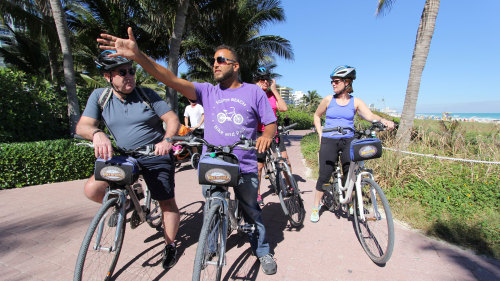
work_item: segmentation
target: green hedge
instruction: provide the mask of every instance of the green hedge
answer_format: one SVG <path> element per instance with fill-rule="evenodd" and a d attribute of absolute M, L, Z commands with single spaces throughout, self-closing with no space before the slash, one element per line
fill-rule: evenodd
<path fill-rule="evenodd" d="M 78 141 L 71 139 L 59 139 L 61 140 L 31 142 L 25 143 L 18 143 L 0 144 L 0 188 L 5 189 L 56 182 L 66 181 L 87 178 L 92 174 L 95 160 L 93 149 L 83 146 L 75 146 Z"/>
<path fill-rule="evenodd" d="M 298 123 L 297 127 L 294 128 L 297 130 L 311 129 L 313 126 L 313 115 L 306 112 L 297 110 L 296 109 L 292 109 L 285 112 L 278 112 L 278 124 L 281 125 L 283 124 L 283 120 L 287 114 L 290 119 L 290 124 L 297 123 Z"/>

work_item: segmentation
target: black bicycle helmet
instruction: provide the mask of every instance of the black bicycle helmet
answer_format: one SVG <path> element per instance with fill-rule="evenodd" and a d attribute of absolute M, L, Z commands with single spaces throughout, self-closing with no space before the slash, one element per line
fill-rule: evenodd
<path fill-rule="evenodd" d="M 255 80 L 259 79 L 257 78 L 262 78 L 269 81 L 271 74 L 267 68 L 265 67 L 259 67 L 253 75 Z"/>
<path fill-rule="evenodd" d="M 120 56 L 114 57 L 109 57 L 109 54 L 116 53 L 116 51 L 105 50 L 93 61 L 96 63 L 96 67 L 102 72 L 106 72 L 111 70 L 121 65 L 127 64 L 132 62 L 132 61 L 126 58 Z"/>
<path fill-rule="evenodd" d="M 355 68 L 347 65 L 343 65 L 335 68 L 330 75 L 330 78 L 333 79 L 334 77 L 343 78 L 349 78 L 353 80 L 357 79 L 356 78 L 356 72 Z"/>

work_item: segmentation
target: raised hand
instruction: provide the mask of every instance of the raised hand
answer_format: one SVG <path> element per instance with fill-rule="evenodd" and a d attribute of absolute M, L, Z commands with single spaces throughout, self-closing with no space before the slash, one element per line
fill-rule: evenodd
<path fill-rule="evenodd" d="M 100 34 L 101 38 L 96 39 L 101 44 L 103 44 L 98 47 L 101 49 L 115 51 L 117 52 L 108 56 L 112 57 L 121 56 L 130 59 L 135 59 L 140 52 L 131 27 L 128 27 L 127 31 L 129 39 L 120 38 L 109 34 Z"/>

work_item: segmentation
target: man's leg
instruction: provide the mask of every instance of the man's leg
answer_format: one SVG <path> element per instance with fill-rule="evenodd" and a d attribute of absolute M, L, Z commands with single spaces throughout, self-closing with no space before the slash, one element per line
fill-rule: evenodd
<path fill-rule="evenodd" d="M 270 252 L 270 248 L 269 244 L 265 239 L 265 227 L 262 220 L 262 212 L 257 203 L 256 197 L 258 186 L 258 173 L 253 173 L 249 174 L 242 174 L 238 187 L 235 188 L 235 194 L 242 208 L 245 219 L 249 224 L 255 224 L 257 229 L 255 233 L 250 233 L 250 242 L 251 246 L 261 263 L 262 269 L 265 274 L 275 274 L 277 266 Z"/>
<path fill-rule="evenodd" d="M 102 203 L 102 201 L 105 195 L 106 191 L 106 188 L 110 185 L 105 181 L 97 181 L 94 176 L 91 176 L 85 184 L 84 187 L 84 193 L 86 197 L 93 201 L 98 203 Z"/>
<path fill-rule="evenodd" d="M 174 243 L 177 232 L 179 227 L 180 217 L 179 210 L 176 204 L 175 198 L 171 198 L 173 199 L 159 201 L 160 205 L 163 215 L 164 235 L 166 244 L 170 244 Z"/>

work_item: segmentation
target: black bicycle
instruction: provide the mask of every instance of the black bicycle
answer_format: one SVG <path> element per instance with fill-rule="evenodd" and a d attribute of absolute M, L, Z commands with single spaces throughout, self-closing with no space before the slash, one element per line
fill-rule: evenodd
<path fill-rule="evenodd" d="M 373 262 L 380 265 L 387 263 L 391 256 L 393 251 L 395 237 L 392 213 L 387 199 L 381 188 L 374 180 L 373 171 L 364 166 L 364 161 L 381 157 L 382 153 L 382 146 L 380 140 L 376 138 L 376 132 L 386 130 L 385 126 L 381 122 L 374 121 L 369 129 L 357 131 L 347 127 L 342 127 L 323 129 L 323 134 L 330 132 L 334 134 L 345 134 L 349 131 L 354 131 L 355 139 L 351 144 L 350 156 L 351 162 L 345 184 L 342 184 L 342 174 L 340 168 L 340 161 L 338 161 L 333 173 L 331 185 L 323 185 L 324 193 L 321 200 L 323 206 L 331 211 L 341 211 L 354 218 L 355 231 L 364 250 Z M 343 152 L 339 151 L 339 159 Z"/>
<path fill-rule="evenodd" d="M 173 141 L 182 141 L 184 145 L 202 143 L 207 146 L 207 151 L 201 158 L 198 166 L 199 184 L 209 186 L 205 195 L 206 199 L 206 203 L 204 207 L 204 220 L 199 239 L 194 264 L 192 280 L 220 280 L 222 276 L 222 267 L 226 264 L 225 257 L 227 237 L 235 230 L 242 233 L 252 233 L 257 230 L 255 224 L 245 224 L 242 216 L 242 212 L 239 206 L 239 202 L 236 197 L 232 198 L 228 188 L 237 186 L 240 176 L 239 161 L 236 155 L 231 152 L 235 147 L 246 150 L 255 149 L 255 141 L 243 138 L 231 145 L 219 146 L 210 144 L 204 139 L 191 136 L 174 136 Z"/>
<path fill-rule="evenodd" d="M 132 229 L 145 222 L 157 231 L 161 230 L 163 218 L 159 202 L 151 198 L 151 194 L 142 178 L 140 168 L 135 159 L 127 155 L 154 155 L 154 146 L 147 146 L 133 151 L 123 151 L 113 146 L 113 150 L 120 154 L 107 161 L 100 159 L 96 159 L 96 168 L 94 172 L 96 179 L 105 180 L 109 183 L 101 206 L 92 220 L 84 237 L 77 259 L 74 274 L 74 281 L 87 280 L 111 280 L 121 251 L 127 221 Z M 90 143 L 83 142 L 76 145 L 94 146 Z"/>
<path fill-rule="evenodd" d="M 297 227 L 302 226 L 305 218 L 305 210 L 298 185 L 285 158 L 282 155 L 278 144 L 281 138 L 288 134 L 297 124 L 295 123 L 284 128 L 279 125 L 277 134 L 273 139 L 273 145 L 270 146 L 266 153 L 266 158 L 264 166 L 265 178 L 269 179 L 273 188 L 274 193 L 278 195 L 283 212 L 290 222 L 292 226 Z"/>

